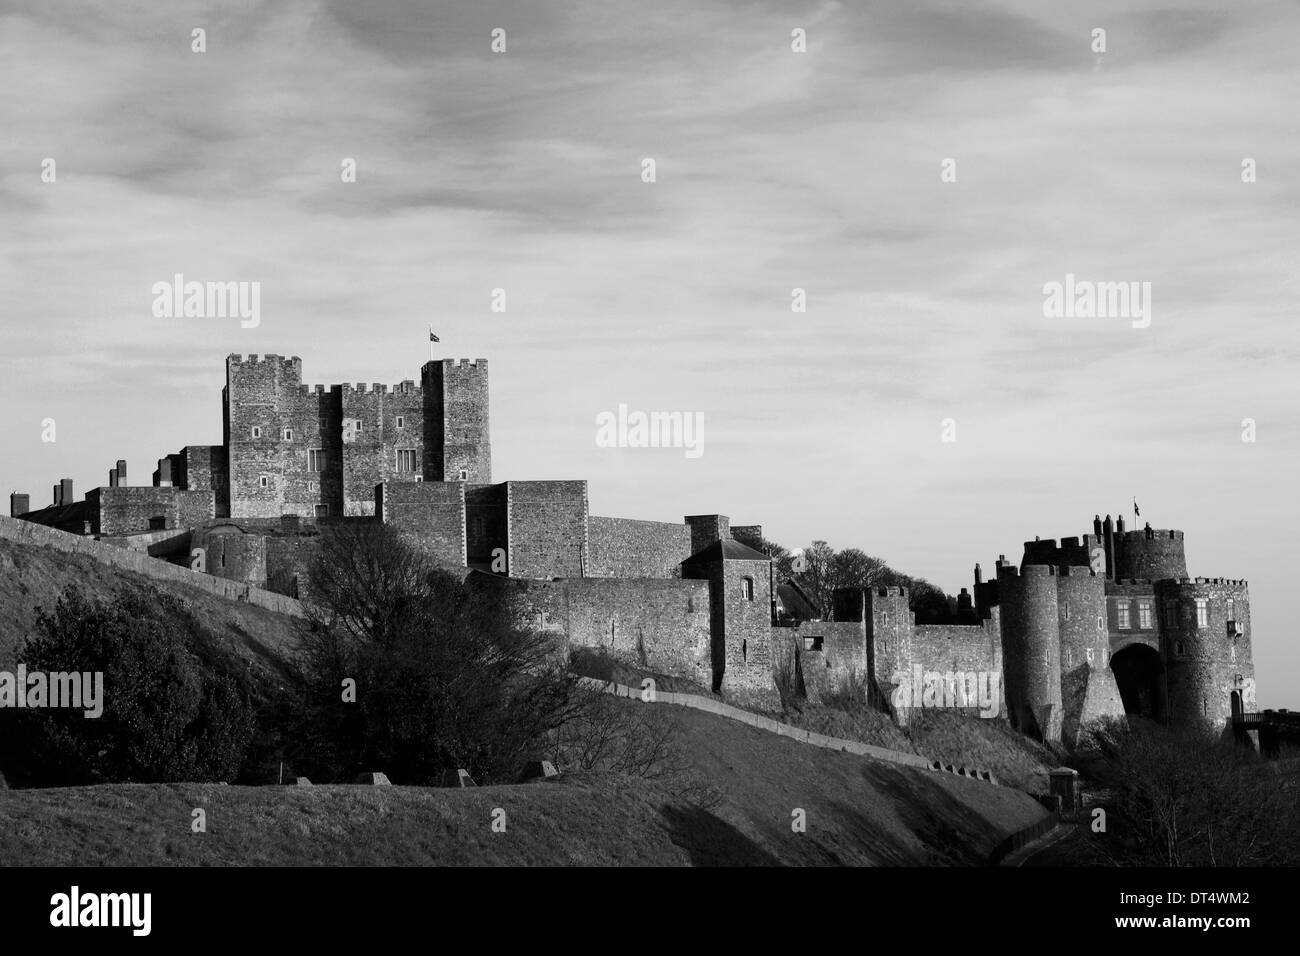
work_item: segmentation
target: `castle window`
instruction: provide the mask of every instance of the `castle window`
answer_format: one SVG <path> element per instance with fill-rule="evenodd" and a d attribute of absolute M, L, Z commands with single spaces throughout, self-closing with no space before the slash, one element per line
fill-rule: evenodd
<path fill-rule="evenodd" d="M 262 429 L 258 426 L 251 426 L 251 437 L 254 439 L 260 439 L 262 436 Z"/>
<path fill-rule="evenodd" d="M 396 416 L 396 428 L 400 429 L 404 428 L 404 416 Z"/>
<path fill-rule="evenodd" d="M 308 458 L 309 472 L 314 473 L 320 473 L 324 471 L 325 461 L 325 453 L 323 449 L 311 449 L 308 453 Z"/>
<path fill-rule="evenodd" d="M 1152 626 L 1152 606 L 1150 601 L 1139 601 L 1138 607 L 1139 611 L 1139 628 L 1144 629 L 1150 629 Z"/>
<path fill-rule="evenodd" d="M 461 468 L 459 472 L 459 480 L 463 481 L 467 481 L 469 477 L 468 469 Z"/>
<path fill-rule="evenodd" d="M 263 475 L 259 477 L 259 488 L 269 488 L 269 476 Z"/>
<path fill-rule="evenodd" d="M 314 506 L 314 512 L 316 518 L 329 517 L 329 504 L 318 504 Z"/>
<path fill-rule="evenodd" d="M 358 436 L 364 429 L 364 424 L 361 420 L 357 420 L 355 424 L 355 431 Z"/>
<path fill-rule="evenodd" d="M 1185 647 L 1184 642 L 1178 640 L 1175 644 L 1175 652 L 1177 656 L 1182 656 L 1185 652 Z"/>
<path fill-rule="evenodd" d="M 293 429 L 287 427 L 282 429 L 282 435 L 281 433 L 282 440 L 290 442 L 294 441 L 294 436 Z"/>
<path fill-rule="evenodd" d="M 1208 627 L 1208 599 L 1204 598 L 1196 598 L 1196 614 L 1198 627 Z"/>
<path fill-rule="evenodd" d="M 308 481 L 306 485 L 308 492 L 315 492 L 319 491 L 317 482 L 312 481 Z"/>
<path fill-rule="evenodd" d="M 416 451 L 408 449 L 398 449 L 396 453 L 396 465 L 398 473 L 415 473 L 417 464 L 416 457 Z"/>
<path fill-rule="evenodd" d="M 741 581 L 741 595 L 744 600 L 754 601 L 754 579 L 750 577 L 744 577 Z"/>
<path fill-rule="evenodd" d="M 1118 629 L 1129 629 L 1131 626 L 1130 613 L 1131 615 L 1131 604 L 1127 601 L 1117 604 L 1118 618 Z"/>
<path fill-rule="evenodd" d="M 1230 621 L 1236 621 L 1235 612 L 1235 599 L 1230 596 L 1227 600 L 1227 619 Z"/>

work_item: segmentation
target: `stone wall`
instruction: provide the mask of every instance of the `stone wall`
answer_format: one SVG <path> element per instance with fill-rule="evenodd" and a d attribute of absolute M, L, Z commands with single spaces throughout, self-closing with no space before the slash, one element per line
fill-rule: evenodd
<path fill-rule="evenodd" d="M 645 577 L 668 578 L 680 577 L 680 564 L 691 554 L 691 529 L 688 525 L 629 519 L 590 516 L 588 524 L 590 558 L 589 575 L 603 577 Z"/>
<path fill-rule="evenodd" d="M 230 600 L 242 601 L 295 617 L 304 617 L 304 612 L 300 602 L 284 596 L 206 574 L 202 574 L 151 557 L 140 551 L 117 548 L 88 537 L 72 535 L 29 522 L 0 516 L 0 537 L 20 543 L 35 546 L 48 546 L 63 552 L 86 554 L 105 564 L 140 574 L 151 579 L 196 588 Z"/>
<path fill-rule="evenodd" d="M 467 560 L 470 566 L 491 572 L 496 550 L 507 552 L 509 545 L 509 531 L 505 483 L 493 484 L 481 484 L 467 483 L 465 487 Z"/>
<path fill-rule="evenodd" d="M 691 679 L 707 688 L 711 680 L 711 669 L 708 584 L 704 581 L 651 579 L 608 579 L 588 578 L 553 581 L 520 579 L 491 579 L 489 583 L 510 588 L 523 621 L 535 629 L 564 635 L 571 645 L 601 649 L 623 662 L 660 673 Z"/>
<path fill-rule="evenodd" d="M 411 380 L 390 390 L 377 382 L 368 390 L 364 384 L 338 386 L 342 455 L 341 479 L 344 515 L 373 515 L 375 511 L 375 487 L 381 483 L 415 483 L 423 474 L 424 448 L 424 393 Z"/>
<path fill-rule="evenodd" d="M 374 491 L 380 520 L 392 526 L 421 550 L 439 562 L 462 567 L 466 565 L 466 485 L 460 482 L 431 482 L 385 481 Z"/>
<path fill-rule="evenodd" d="M 860 621 L 833 621 L 801 622 L 790 627 L 773 627 L 774 649 L 777 653 L 789 642 L 797 658 L 799 673 L 802 678 L 804 692 L 809 700 L 821 701 L 859 681 L 865 687 L 869 680 L 865 625 Z"/>
<path fill-rule="evenodd" d="M 507 517 L 509 530 L 508 563 L 511 578 L 583 577 L 588 554 L 587 485 L 585 481 L 511 481 L 506 483 Z"/>
<path fill-rule="evenodd" d="M 174 487 L 118 487 L 93 488 L 86 496 L 93 535 L 117 535 L 150 530 L 151 520 L 162 519 L 168 529 L 192 528 L 215 518 L 215 495 L 213 491 L 189 491 Z"/>

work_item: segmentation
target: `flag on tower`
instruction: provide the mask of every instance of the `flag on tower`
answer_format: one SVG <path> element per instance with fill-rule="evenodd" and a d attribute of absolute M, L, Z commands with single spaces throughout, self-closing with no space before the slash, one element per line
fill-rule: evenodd
<path fill-rule="evenodd" d="M 1135 497 L 1133 500 L 1134 505 L 1135 517 L 1140 517 L 1140 510 L 1137 503 Z"/>
<path fill-rule="evenodd" d="M 431 328 L 429 334 L 430 342 L 440 342 L 439 337 L 433 332 Z"/>

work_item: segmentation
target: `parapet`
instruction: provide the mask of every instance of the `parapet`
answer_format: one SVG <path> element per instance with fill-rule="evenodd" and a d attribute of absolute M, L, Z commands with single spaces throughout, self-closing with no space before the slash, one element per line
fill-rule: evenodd
<path fill-rule="evenodd" d="M 297 356 L 286 357 L 276 354 L 266 354 L 260 357 L 256 354 L 250 354 L 246 359 L 242 354 L 230 353 L 227 357 L 227 364 L 233 364 L 250 365 L 275 363 L 301 365 L 301 358 Z"/>
<path fill-rule="evenodd" d="M 1138 539 L 1153 540 L 1157 538 L 1176 540 L 1184 540 L 1184 532 L 1179 530 L 1155 529 L 1147 528 L 1140 530 L 1124 531 L 1122 537 L 1126 540 Z"/>
<path fill-rule="evenodd" d="M 877 595 L 884 597 L 894 596 L 897 597 L 906 597 L 907 593 L 907 588 L 901 587 L 879 587 L 875 589 Z"/>

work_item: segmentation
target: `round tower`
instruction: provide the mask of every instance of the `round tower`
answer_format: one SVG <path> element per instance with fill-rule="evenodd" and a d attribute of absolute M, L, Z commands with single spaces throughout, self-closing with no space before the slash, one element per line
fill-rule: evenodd
<path fill-rule="evenodd" d="M 1251 649 L 1249 597 L 1245 581 L 1229 579 L 1186 578 L 1157 582 L 1156 595 L 1162 618 L 1162 644 L 1167 676 L 1169 720 L 1174 725 L 1198 726 L 1217 732 L 1227 726 L 1235 712 L 1255 710 L 1254 670 Z"/>
<path fill-rule="evenodd" d="M 1088 726 L 1104 718 L 1123 718 L 1125 711 L 1116 678 L 1109 666 L 1110 643 L 1108 630 L 1104 571 L 1098 573 L 1086 565 L 1063 566 L 1057 576 L 1062 708 L 1062 736 L 1073 747 Z"/>
<path fill-rule="evenodd" d="M 1010 722 L 1019 731 L 1046 741 L 1060 741 L 1062 716 L 1060 640 L 1056 568 L 1050 565 L 1028 565 L 1018 572 L 1013 566 L 1000 565 L 998 579 L 1004 654 L 1005 696 Z"/>
<path fill-rule="evenodd" d="M 1184 547 L 1183 531 L 1151 529 L 1149 525 L 1144 530 L 1124 532 L 1116 535 L 1116 572 L 1113 579 L 1148 579 L 1153 580 L 1182 579 L 1188 576 Z"/>

